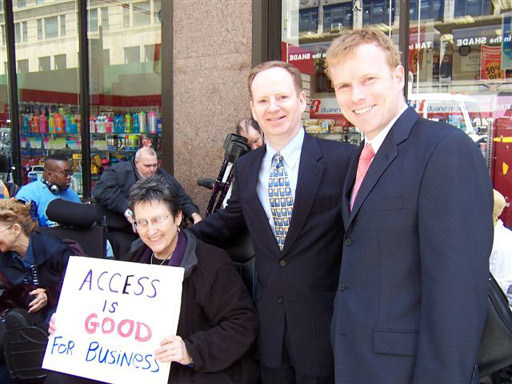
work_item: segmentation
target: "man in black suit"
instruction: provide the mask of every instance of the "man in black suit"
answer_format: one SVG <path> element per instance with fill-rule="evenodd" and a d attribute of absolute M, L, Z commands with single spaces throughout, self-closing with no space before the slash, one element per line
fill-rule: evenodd
<path fill-rule="evenodd" d="M 234 188 L 227 207 L 192 227 L 192 231 L 199 237 L 209 242 L 219 244 L 235 236 L 247 226 L 253 242 L 256 260 L 257 281 L 255 300 L 260 320 L 260 330 L 258 344 L 263 383 L 334 383 L 334 372 L 332 350 L 330 344 L 330 322 L 341 257 L 343 230 L 341 214 L 341 193 L 349 158 L 353 148 L 347 144 L 317 139 L 306 134 L 301 125 L 301 113 L 306 109 L 306 96 L 302 89 L 301 73 L 289 63 L 274 61 L 261 64 L 253 69 L 249 76 L 250 107 L 265 136 L 266 145 L 241 157 L 236 163 Z M 269 193 L 276 185 L 280 191 Z M 280 203 L 288 204 L 285 209 Z"/>
<path fill-rule="evenodd" d="M 485 319 L 489 269 L 488 262 L 493 239 L 492 209 L 493 203 L 491 182 L 484 160 L 476 145 L 464 132 L 448 125 L 423 119 L 405 103 L 403 92 L 405 75 L 398 51 L 392 40 L 380 31 L 372 28 L 364 28 L 335 39 L 327 53 L 328 73 L 333 83 L 337 100 L 346 118 L 364 133 L 365 139 L 351 163 L 343 192 L 342 209 L 345 230 L 341 271 L 333 318 L 333 336 L 336 373 L 336 383 L 451 383 L 478 383 L 477 354 Z"/>

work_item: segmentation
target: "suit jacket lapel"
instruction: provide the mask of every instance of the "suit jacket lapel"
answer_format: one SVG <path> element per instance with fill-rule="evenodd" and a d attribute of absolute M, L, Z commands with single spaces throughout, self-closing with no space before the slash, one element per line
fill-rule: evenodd
<path fill-rule="evenodd" d="M 317 192 L 320 187 L 321 182 L 324 171 L 324 165 L 318 162 L 323 156 L 323 155 L 316 141 L 306 134 L 304 140 L 299 165 L 299 170 L 292 218 L 285 242 L 283 252 L 286 252 L 297 237 L 304 225 L 314 202 L 316 198 Z"/>
<path fill-rule="evenodd" d="M 350 217 L 347 227 L 356 215 L 368 195 L 387 168 L 394 160 L 398 154 L 398 145 L 402 142 L 407 139 L 413 126 L 418 119 L 418 115 L 412 108 L 408 108 L 399 118 L 392 127 L 378 151 L 362 183 L 357 195 Z"/>
<path fill-rule="evenodd" d="M 266 223 L 262 226 L 263 236 L 268 240 L 268 244 L 274 243 L 273 245 L 279 251 L 278 245 L 269 223 L 267 216 L 258 196 L 257 190 L 257 186 L 259 179 L 259 174 L 262 161 L 266 151 L 266 147 L 263 146 L 255 160 L 247 167 L 247 178 L 246 180 L 248 188 L 248 201 L 254 202 L 254 207 L 257 217 L 256 219 L 258 223 Z"/>

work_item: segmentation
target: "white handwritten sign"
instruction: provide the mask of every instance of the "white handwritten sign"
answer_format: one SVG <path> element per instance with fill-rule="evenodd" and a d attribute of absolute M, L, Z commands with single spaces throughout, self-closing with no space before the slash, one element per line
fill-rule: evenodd
<path fill-rule="evenodd" d="M 182 283 L 184 272 L 183 268 L 151 265 L 72 256 L 69 261 L 57 310 L 56 323 L 56 332 L 49 339 L 43 363 L 43 368 L 111 383 L 167 383 L 171 364 L 158 363 L 153 354 L 164 337 L 176 333 L 181 302 Z"/>

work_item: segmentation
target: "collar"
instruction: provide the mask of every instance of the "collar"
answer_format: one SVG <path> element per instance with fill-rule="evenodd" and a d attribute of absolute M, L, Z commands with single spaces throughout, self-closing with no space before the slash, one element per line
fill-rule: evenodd
<path fill-rule="evenodd" d="M 304 130 L 301 125 L 297 134 L 287 143 L 285 147 L 282 148 L 280 152 L 283 158 L 286 169 L 291 170 L 298 166 L 299 161 L 302 147 L 304 140 L 305 135 Z M 270 160 L 268 161 L 270 170 L 273 157 L 277 151 L 269 142 L 266 142 L 266 152 L 265 157 Z"/>
<path fill-rule="evenodd" d="M 365 137 L 365 144 L 371 144 L 375 154 L 376 154 L 386 137 L 389 132 L 395 123 L 402 114 L 406 111 L 408 107 L 406 103 L 398 113 L 380 133 L 375 137 L 371 140 L 366 137 L 366 134 Z"/>

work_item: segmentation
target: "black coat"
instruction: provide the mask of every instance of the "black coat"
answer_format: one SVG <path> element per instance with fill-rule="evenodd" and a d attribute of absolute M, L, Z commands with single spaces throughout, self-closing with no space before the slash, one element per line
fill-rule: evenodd
<path fill-rule="evenodd" d="M 268 367 L 280 366 L 285 327 L 288 332 L 291 352 L 297 368 L 302 373 L 314 376 L 332 376 L 334 371 L 332 350 L 330 340 L 330 326 L 341 261 L 343 230 L 341 211 L 342 189 L 350 155 L 355 148 L 343 143 L 317 139 L 306 134 L 301 153 L 293 213 L 290 226 L 282 253 L 279 248 L 257 193 L 257 188 L 260 166 L 267 147 L 251 152 L 238 159 L 235 168 L 235 182 L 233 192 L 227 206 L 189 229 L 202 240 L 219 245 L 238 235 L 246 225 L 252 238 L 256 260 L 257 282 L 255 300 L 260 320 L 258 349 L 261 362 Z"/>
<path fill-rule="evenodd" d="M 130 189 L 139 179 L 133 160 L 120 163 L 106 170 L 96 184 L 92 192 L 94 199 L 105 208 L 118 214 L 123 215 L 129 205 L 129 199 Z M 171 186 L 174 190 L 176 194 L 184 215 L 189 218 L 192 213 L 199 213 L 199 209 L 175 178 L 166 171 L 159 167 L 156 174 L 163 177 Z"/>
<path fill-rule="evenodd" d="M 53 309 L 57 304 L 60 293 L 65 270 L 70 256 L 74 253 L 65 243 L 58 239 L 49 235 L 38 232 L 34 232 L 29 239 L 34 257 L 39 283 L 38 287 L 47 289 L 48 304 L 42 309 L 43 315 Z M 29 292 L 37 287 L 31 285 L 21 284 L 25 275 L 25 271 L 19 260 L 14 260 L 12 252 L 7 252 L 0 256 L 0 281 L 5 285 L 5 290 L 0 298 L 0 310 L 13 307 L 22 307 L 28 309 L 28 304 L 30 301 Z"/>
<path fill-rule="evenodd" d="M 257 375 L 256 367 L 251 347 L 256 337 L 257 329 L 257 316 L 246 288 L 228 256 L 224 251 L 196 240 L 192 234 L 184 231 L 187 241 L 187 246 L 181 265 L 186 270 L 183 284 L 182 299 L 177 335 L 183 338 L 189 353 L 194 362 L 193 367 L 183 366 L 177 363 L 172 364 L 169 383 L 220 384 L 247 384 L 256 383 Z M 150 250 L 141 241 L 137 240 L 138 247 L 127 256 L 127 260 L 138 262 L 144 254 Z"/>

